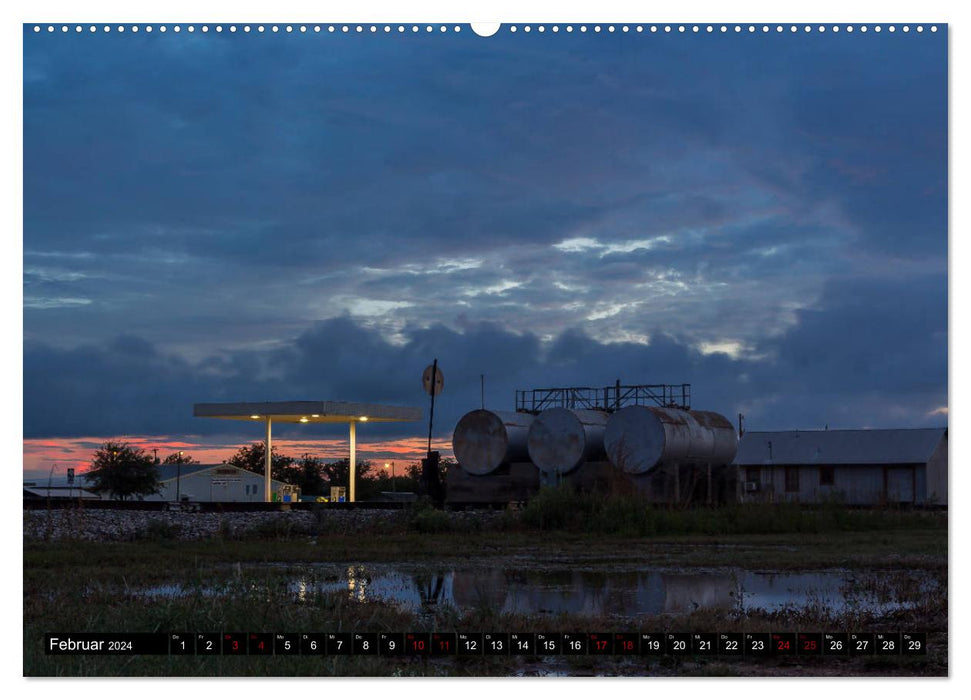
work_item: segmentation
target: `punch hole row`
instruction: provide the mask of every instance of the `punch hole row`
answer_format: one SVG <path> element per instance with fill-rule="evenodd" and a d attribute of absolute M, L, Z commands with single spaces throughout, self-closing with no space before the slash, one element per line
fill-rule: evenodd
<path fill-rule="evenodd" d="M 368 33 L 457 33 L 463 31 L 459 25 L 216 25 L 184 25 L 77 25 L 33 25 L 34 33 L 48 32 L 75 33 L 89 32 L 146 33 L 158 32 L 219 33 L 329 33 L 333 34 Z M 704 33 L 799 33 L 880 32 L 924 33 L 924 25 L 830 25 L 577 25 L 521 25 L 510 25 L 506 30 L 511 33 L 551 32 L 608 33 Z M 939 27 L 931 25 L 928 31 L 937 32 Z"/>
<path fill-rule="evenodd" d="M 49 34 L 59 31 L 63 33 L 101 32 L 132 33 L 145 32 L 204 33 L 303 33 L 373 33 L 433 33 L 462 32 L 460 25 L 290 25 L 203 25 L 199 26 L 193 25 L 115 25 L 33 25 L 33 32 L 38 33 L 46 30 Z"/>
<path fill-rule="evenodd" d="M 530 33 L 534 31 L 541 33 L 548 31 L 555 33 L 563 31 L 567 33 L 579 32 L 608 33 L 622 32 L 651 33 L 755 33 L 809 33 L 844 32 L 851 33 L 858 31 L 864 33 L 871 31 L 879 33 L 885 30 L 891 33 L 899 31 L 906 33 L 913 31 L 923 33 L 926 27 L 922 25 L 839 25 L 680 25 L 582 25 L 528 26 L 511 25 L 506 29 L 511 33 Z M 939 27 L 931 25 L 928 31 L 937 32 Z"/>

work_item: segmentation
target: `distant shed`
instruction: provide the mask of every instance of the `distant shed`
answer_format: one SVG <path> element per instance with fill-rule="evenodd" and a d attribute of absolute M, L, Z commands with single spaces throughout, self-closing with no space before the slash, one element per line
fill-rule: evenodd
<path fill-rule="evenodd" d="M 738 469 L 739 497 L 744 502 L 767 500 L 792 500 L 802 502 L 817 502 L 832 498 L 854 505 L 898 504 L 947 505 L 948 433 L 946 428 L 906 429 L 746 432 L 740 439 L 734 464 Z"/>
<path fill-rule="evenodd" d="M 100 500 L 102 496 L 78 485 L 68 485 L 64 482 L 52 483 L 43 480 L 38 482 L 34 481 L 25 481 L 23 485 L 23 500 Z"/>

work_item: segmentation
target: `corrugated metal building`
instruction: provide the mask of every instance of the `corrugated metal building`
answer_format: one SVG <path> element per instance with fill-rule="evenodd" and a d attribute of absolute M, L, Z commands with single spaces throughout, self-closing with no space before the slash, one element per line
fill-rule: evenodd
<path fill-rule="evenodd" d="M 946 428 L 907 429 L 747 432 L 740 438 L 735 462 L 738 472 L 739 499 L 744 502 L 790 500 L 802 502 L 818 502 L 832 499 L 855 505 L 900 504 L 947 505 L 948 434 Z"/>

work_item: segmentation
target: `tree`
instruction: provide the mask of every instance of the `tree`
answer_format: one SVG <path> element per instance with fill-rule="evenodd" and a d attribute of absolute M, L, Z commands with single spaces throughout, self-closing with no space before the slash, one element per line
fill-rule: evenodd
<path fill-rule="evenodd" d="M 265 446 L 263 442 L 256 442 L 251 445 L 239 448 L 235 455 L 226 462 L 230 465 L 262 475 L 265 471 Z M 295 460 L 289 456 L 279 454 L 274 446 L 271 450 L 271 478 L 288 483 L 294 483 L 288 479 L 293 477 L 292 466 Z"/>
<path fill-rule="evenodd" d="M 308 454 L 304 454 L 295 470 L 297 473 L 295 483 L 300 486 L 302 495 L 324 495 L 326 486 L 323 476 L 323 471 L 324 465 L 321 459 Z"/>
<path fill-rule="evenodd" d="M 342 485 L 348 485 L 349 481 L 349 459 L 346 458 L 326 464 L 322 466 L 322 475 L 329 485 L 337 486 Z M 356 477 L 357 481 L 368 480 L 375 478 L 375 475 L 371 473 L 371 464 L 369 460 L 360 460 L 357 462 Z"/>
<path fill-rule="evenodd" d="M 189 455 L 181 452 L 177 452 L 169 455 L 162 460 L 162 464 L 199 464 L 200 462 Z"/>
<path fill-rule="evenodd" d="M 382 488 L 379 481 L 380 475 L 373 471 L 371 462 L 367 460 L 358 460 L 356 467 L 356 478 L 355 499 L 361 501 L 376 497 Z M 349 488 L 349 459 L 345 458 L 323 465 L 322 474 L 326 481 L 326 486 L 344 486 Z"/>
<path fill-rule="evenodd" d="M 440 458 L 438 463 L 440 480 L 444 485 L 446 478 L 449 468 L 457 468 L 457 461 L 451 458 Z M 409 478 L 414 480 L 416 487 L 420 480 L 422 473 L 422 463 L 419 461 L 409 464 L 406 468 L 406 473 Z"/>
<path fill-rule="evenodd" d="M 442 483 L 444 484 L 449 470 L 458 467 L 458 464 L 456 460 L 452 458 L 441 458 L 439 461 L 439 472 Z"/>
<path fill-rule="evenodd" d="M 152 457 L 142 449 L 131 446 L 123 442 L 106 441 L 95 453 L 92 462 L 92 468 L 86 475 L 92 491 L 99 493 L 107 492 L 114 498 L 125 500 L 132 496 L 147 496 L 160 492 L 159 472 Z"/>

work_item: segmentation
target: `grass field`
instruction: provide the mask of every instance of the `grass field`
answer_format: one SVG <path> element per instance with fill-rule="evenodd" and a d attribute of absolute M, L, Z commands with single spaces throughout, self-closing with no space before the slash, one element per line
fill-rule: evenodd
<path fill-rule="evenodd" d="M 325 516 L 315 532 L 264 528 L 261 532 L 195 541 L 172 541 L 163 531 L 130 542 L 26 541 L 24 545 L 24 673 L 31 676 L 400 675 L 947 675 L 947 536 L 946 515 L 890 511 L 853 513 L 842 521 L 824 520 L 825 511 L 784 511 L 789 532 L 710 533 L 714 524 L 763 523 L 780 516 L 780 511 L 744 514 L 713 511 L 681 511 L 653 517 L 654 534 L 630 534 L 631 527 L 612 532 L 585 532 L 569 519 L 538 519 L 527 510 L 478 528 L 463 520 L 455 528 L 440 513 L 421 510 L 403 515 L 400 527 L 356 533 L 327 531 Z M 472 568 L 485 572 L 497 569 L 658 569 L 688 572 L 729 567 L 779 571 L 837 570 L 864 574 L 885 571 L 880 596 L 907 601 L 907 606 L 883 617 L 851 610 L 838 613 L 814 606 L 739 616 L 737 611 L 702 609 L 690 613 L 647 615 L 627 620 L 578 614 L 512 614 L 487 605 L 461 610 L 448 606 L 414 612 L 377 599 L 358 603 L 345 593 L 313 591 L 298 601 L 287 586 L 293 565 L 385 563 Z M 41 652 L 44 632 L 186 632 L 222 630 L 256 632 L 359 631 L 509 631 L 927 631 L 929 655 L 915 658 L 860 657 L 836 660 L 788 659 L 743 662 L 703 659 L 596 657 L 437 658 L 287 657 L 222 658 L 47 656 Z M 185 592 L 177 596 L 145 596 L 144 588 L 177 581 Z M 930 589 L 914 590 L 911 577 L 892 572 L 920 573 L 932 582 Z M 542 506 L 558 513 L 561 506 Z M 215 585 L 221 594 L 207 593 Z"/>

